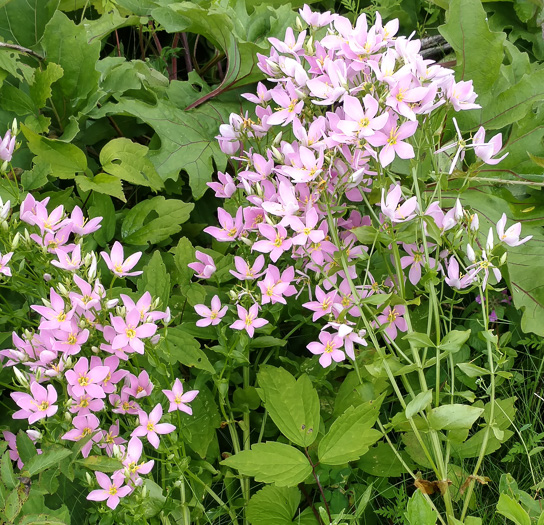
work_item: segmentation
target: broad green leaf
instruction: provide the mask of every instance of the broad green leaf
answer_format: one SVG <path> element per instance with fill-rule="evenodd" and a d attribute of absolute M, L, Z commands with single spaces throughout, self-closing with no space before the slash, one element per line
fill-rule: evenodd
<path fill-rule="evenodd" d="M 418 394 L 418 395 L 407 404 L 405 411 L 406 417 L 409 419 L 415 415 L 429 406 L 432 401 L 432 390 L 428 390 Z"/>
<path fill-rule="evenodd" d="M 148 478 L 144 480 L 144 484 L 147 494 L 143 504 L 144 515 L 147 519 L 155 516 L 162 510 L 166 501 L 166 497 L 163 495 L 163 491 L 161 487 L 151 479 Z"/>
<path fill-rule="evenodd" d="M 28 146 L 30 150 L 36 156 L 34 163 L 50 164 L 52 175 L 61 179 L 72 179 L 79 173 L 84 173 L 87 169 L 87 160 L 84 152 L 75 145 L 56 140 L 46 138 L 35 133 L 25 126 L 21 124 L 21 129 L 28 142 Z"/>
<path fill-rule="evenodd" d="M 472 363 L 458 363 L 457 366 L 459 369 L 469 377 L 481 377 L 489 374 L 490 372 L 486 369 L 482 367 L 475 365 Z"/>
<path fill-rule="evenodd" d="M 260 336 L 262 337 L 257 337 L 251 340 L 249 344 L 249 348 L 261 348 L 282 347 L 288 344 L 286 340 L 270 336 Z"/>
<path fill-rule="evenodd" d="M 486 429 L 484 428 L 477 432 L 466 441 L 460 444 L 452 443 L 452 456 L 461 459 L 478 457 L 482 448 L 484 440 L 486 437 Z M 501 444 L 509 440 L 514 434 L 511 430 L 505 430 L 500 441 L 492 431 L 487 437 L 487 444 L 485 450 L 485 455 L 489 455 L 501 448 Z"/>
<path fill-rule="evenodd" d="M 102 169 L 109 174 L 131 183 L 149 187 L 154 191 L 158 191 L 163 187 L 163 183 L 150 160 L 147 157 L 148 147 L 135 143 L 126 138 L 116 138 L 107 143 L 102 149 L 100 153 L 100 161 L 102 165 Z"/>
<path fill-rule="evenodd" d="M 431 347 L 431 348 L 435 346 L 427 334 L 414 332 L 411 332 L 404 336 L 403 339 L 408 341 L 412 347 L 419 348 L 427 348 Z"/>
<path fill-rule="evenodd" d="M 391 448 L 388 444 L 382 442 L 371 448 L 367 453 L 363 455 L 357 463 L 358 467 L 365 472 L 373 476 L 382 477 L 398 477 L 406 473 L 405 468 Z M 401 456 L 406 463 L 410 466 L 411 462 L 407 456 L 401 452 Z"/>
<path fill-rule="evenodd" d="M 318 455 L 320 463 L 331 465 L 339 465 L 357 460 L 361 455 L 365 454 L 372 445 L 382 437 L 382 433 L 375 429 L 371 428 L 377 420 L 383 396 L 374 401 L 365 403 L 355 408 L 350 407 L 339 417 L 333 423 L 328 432 L 319 443 L 318 450 Z"/>
<path fill-rule="evenodd" d="M 454 353 L 459 351 L 464 343 L 467 341 L 471 334 L 471 330 L 462 331 L 456 330 L 452 330 L 442 338 L 439 347 L 441 351 Z"/>
<path fill-rule="evenodd" d="M 291 446 L 276 442 L 267 442 L 252 445 L 251 450 L 244 450 L 220 463 L 236 469 L 246 476 L 253 476 L 257 482 L 274 483 L 279 487 L 294 487 L 305 480 L 311 474 L 312 469 L 308 460 L 303 453 Z"/>
<path fill-rule="evenodd" d="M 265 487 L 252 496 L 247 507 L 247 519 L 251 525 L 291 525 L 293 517 L 298 507 L 301 495 L 298 488 L 276 487 L 278 486 L 270 485 Z"/>
<path fill-rule="evenodd" d="M 19 118 L 29 114 L 38 114 L 38 108 L 30 96 L 23 91 L 15 87 L 5 83 L 0 90 L 0 96 L 2 100 L 2 110 L 9 111 L 15 113 Z"/>
<path fill-rule="evenodd" d="M 483 416 L 487 423 L 494 423 L 500 430 L 505 430 L 511 426 L 516 416 L 516 409 L 514 404 L 518 398 L 512 397 L 511 398 L 501 399 L 495 399 L 494 404 L 494 414 L 493 421 L 490 421 L 491 407 L 491 403 L 489 402 L 485 404 Z"/>
<path fill-rule="evenodd" d="M 420 490 L 416 490 L 408 502 L 407 507 L 407 511 L 405 515 L 410 525 L 435 525 L 438 518 L 437 512 L 433 509 L 428 501 Z"/>
<path fill-rule="evenodd" d="M 52 95 L 51 85 L 63 76 L 64 72 L 61 66 L 53 62 L 49 62 L 44 69 L 36 69 L 33 81 L 29 87 L 29 93 L 38 108 L 43 108 L 46 104 L 47 101 Z"/>
<path fill-rule="evenodd" d="M 8 2 L 2 2 L 2 6 L 0 9 L 0 40 L 7 42 L 11 42 L 29 48 L 34 48 L 41 38 L 46 25 L 53 14 L 58 4 L 58 0 L 12 0 Z"/>
<path fill-rule="evenodd" d="M 90 199 L 91 206 L 88 209 L 89 218 L 102 217 L 101 228 L 95 232 L 93 235 L 98 244 L 103 247 L 107 245 L 108 242 L 112 240 L 115 234 L 116 222 L 115 208 L 110 196 L 97 193 L 93 193 Z"/>
<path fill-rule="evenodd" d="M 183 439 L 201 458 L 205 458 L 209 448 L 215 437 L 216 431 L 221 425 L 221 419 L 214 396 L 206 386 L 198 387 L 199 393 L 191 403 L 193 415 L 179 412 L 179 420 L 177 416 L 173 421 L 176 426 L 178 426 L 178 421 L 181 421 L 180 431 Z M 185 391 L 194 389 L 184 384 Z"/>
<path fill-rule="evenodd" d="M 21 429 L 16 436 L 16 440 L 17 450 L 22 461 L 25 464 L 38 454 L 35 446 L 29 436 L 24 432 Z"/>
<path fill-rule="evenodd" d="M 451 0 L 446 16 L 446 24 L 439 27 L 439 31 L 453 48 L 456 54 L 457 64 L 455 69 L 457 80 L 472 80 L 475 92 L 482 98 L 491 91 L 498 77 L 503 58 L 503 44 L 507 35 L 503 33 L 495 33 L 490 31 L 487 20 L 487 15 L 481 4 L 480 0 Z"/>
<path fill-rule="evenodd" d="M 100 55 L 101 44 L 98 40 L 88 44 L 86 32 L 83 24 L 77 25 L 62 12 L 57 11 L 48 23 L 41 43 L 47 53 L 47 61 L 55 63 L 62 67 L 65 74 L 52 85 L 52 100 L 63 126 L 69 123 L 69 117 L 87 109 L 92 109 L 96 102 L 95 94 L 98 86 L 99 74 L 95 67 Z"/>
<path fill-rule="evenodd" d="M 506 517 L 517 525 L 531 525 L 531 520 L 528 514 L 519 503 L 508 495 L 503 493 L 504 494 L 500 494 L 499 501 L 497 505 L 497 513 Z"/>
<path fill-rule="evenodd" d="M 176 199 L 166 199 L 162 196 L 158 196 L 139 203 L 130 210 L 125 217 L 121 229 L 121 235 L 124 242 L 128 244 L 139 245 L 143 245 L 149 243 L 156 244 L 168 238 L 181 230 L 181 224 L 187 221 L 191 212 L 194 207 L 193 203 L 185 203 Z"/>
<path fill-rule="evenodd" d="M 94 471 L 107 472 L 114 472 L 123 468 L 121 461 L 112 457 L 91 455 L 86 458 L 77 461 L 77 463 L 84 467 Z"/>
<path fill-rule="evenodd" d="M 435 430 L 454 430 L 471 428 L 474 423 L 484 412 L 483 408 L 460 404 L 447 404 L 432 409 L 428 419 L 430 427 Z"/>
<path fill-rule="evenodd" d="M 26 515 L 22 517 L 20 521 L 17 522 L 17 525 L 67 525 L 66 521 L 52 515 L 48 514 L 35 514 L 31 515 Z"/>
<path fill-rule="evenodd" d="M 169 363 L 173 364 L 177 362 L 185 366 L 192 367 L 199 369 L 204 370 L 213 374 L 215 370 L 208 359 L 205 353 L 200 349 L 200 345 L 194 337 L 183 331 L 182 327 L 170 327 L 163 343 L 160 348 L 160 352 Z"/>
<path fill-rule="evenodd" d="M 123 202 L 127 202 L 124 194 L 121 180 L 114 176 L 104 173 L 100 173 L 93 177 L 81 176 L 75 176 L 75 181 L 81 191 L 84 192 L 93 191 L 98 193 L 115 197 Z"/>
<path fill-rule="evenodd" d="M 2 455 L 0 462 L 0 478 L 2 482 L 9 491 L 18 485 L 18 481 L 15 476 L 12 463 L 8 451 Z"/>
<path fill-rule="evenodd" d="M 42 454 L 35 456 L 27 462 L 24 466 L 23 472 L 28 474 L 29 477 L 33 476 L 41 472 L 58 464 L 63 459 L 71 455 L 72 451 L 66 448 L 58 446 L 53 446 L 43 451 Z"/>
<path fill-rule="evenodd" d="M 25 497 L 24 492 L 20 490 L 20 486 L 12 490 L 7 497 L 6 500 L 4 511 L 5 516 L 9 523 L 13 523 L 15 519 L 20 513 L 23 505 L 28 496 Z"/>
<path fill-rule="evenodd" d="M 195 272 L 187 266 L 189 264 L 196 261 L 195 250 L 190 242 L 186 237 L 182 237 L 178 242 L 177 246 L 170 250 L 174 257 L 174 261 L 176 266 L 176 274 L 174 278 L 177 283 L 184 285 L 191 281 L 191 277 Z"/>
<path fill-rule="evenodd" d="M 138 291 L 142 294 L 146 292 L 150 293 L 153 299 L 158 298 L 161 300 L 162 310 L 165 310 L 168 304 L 170 293 L 170 276 L 167 271 L 160 252 L 156 250 L 148 264 L 143 269 L 143 273 L 137 283 Z"/>
<path fill-rule="evenodd" d="M 304 374 L 297 380 L 289 372 L 282 368 L 266 365 L 261 367 L 257 376 L 259 387 L 259 393 L 267 410 L 269 415 L 282 433 L 291 441 L 302 447 L 308 447 L 315 441 L 319 428 L 320 416 L 319 397 L 308 376 Z"/>

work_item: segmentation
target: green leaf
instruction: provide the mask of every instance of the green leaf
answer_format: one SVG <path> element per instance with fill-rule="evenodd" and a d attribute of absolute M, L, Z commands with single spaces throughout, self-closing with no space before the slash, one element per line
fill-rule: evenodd
<path fill-rule="evenodd" d="M 431 506 L 420 490 L 416 490 L 408 502 L 407 507 L 407 511 L 405 515 L 410 525 L 435 525 L 438 518 L 438 514 Z"/>
<path fill-rule="evenodd" d="M 36 69 L 33 81 L 29 87 L 29 93 L 38 108 L 42 108 L 46 105 L 47 101 L 52 95 L 51 85 L 62 77 L 64 73 L 63 68 L 59 65 L 53 62 L 48 62 L 46 67 L 43 69 Z"/>
<path fill-rule="evenodd" d="M 97 40 L 89 44 L 84 24 L 77 25 L 62 12 L 57 11 L 48 23 L 41 43 L 46 51 L 47 61 L 55 63 L 62 67 L 65 74 L 52 85 L 52 100 L 63 126 L 69 125 L 70 117 L 93 108 L 97 100 L 95 95 L 98 85 L 99 74 L 95 66 L 100 57 L 101 43 Z"/>
<path fill-rule="evenodd" d="M 289 372 L 282 368 L 265 365 L 260 368 L 257 378 L 260 389 L 259 394 L 271 418 L 282 433 L 291 441 L 302 447 L 308 447 L 314 442 L 318 434 L 320 418 L 319 397 L 308 376 L 304 374 L 297 380 Z"/>
<path fill-rule="evenodd" d="M 22 507 L 24 503 L 23 495 L 18 487 L 11 491 L 6 499 L 4 510 L 5 517 L 7 518 L 8 522 L 12 523 L 21 511 Z"/>
<path fill-rule="evenodd" d="M 389 444 L 382 442 L 373 447 L 365 454 L 361 458 L 357 463 L 358 467 L 365 472 L 373 476 L 382 477 L 398 477 L 406 473 L 405 469 L 403 465 L 392 450 Z M 404 453 L 400 453 L 406 463 L 411 464 L 409 459 Z"/>
<path fill-rule="evenodd" d="M 42 454 L 34 456 L 29 462 L 24 465 L 24 473 L 31 477 L 53 466 L 55 466 L 63 459 L 71 455 L 72 451 L 66 448 L 58 446 L 53 446 L 43 451 Z"/>
<path fill-rule="evenodd" d="M 0 96 L 2 100 L 2 109 L 17 114 L 18 118 L 22 117 L 29 114 L 37 114 L 38 110 L 31 97 L 24 92 L 17 88 L 6 83 L 0 90 Z"/>
<path fill-rule="evenodd" d="M 10 490 L 17 486 L 18 482 L 14 474 L 12 463 L 8 451 L 2 455 L 0 466 L 0 478 L 8 490 Z"/>
<path fill-rule="evenodd" d="M 181 224 L 187 221 L 191 212 L 194 207 L 192 203 L 185 203 L 176 199 L 166 199 L 162 196 L 158 196 L 141 202 L 132 208 L 125 217 L 121 229 L 121 236 L 125 243 L 136 245 L 143 245 L 147 243 L 156 244 L 168 238 L 181 230 Z"/>
<path fill-rule="evenodd" d="M 531 525 L 531 520 L 528 514 L 518 502 L 505 493 L 500 494 L 499 501 L 497 505 L 497 513 L 502 515 L 512 521 L 517 525 Z"/>
<path fill-rule="evenodd" d="M 209 448 L 216 436 L 216 429 L 220 427 L 221 423 L 221 419 L 214 396 L 206 386 L 199 386 L 199 393 L 191 403 L 194 415 L 178 412 L 179 416 L 174 422 L 178 425 L 176 420 L 180 422 L 179 430 L 183 439 L 201 458 L 205 458 Z M 191 389 L 185 383 L 184 387 L 186 391 Z"/>
<path fill-rule="evenodd" d="M 432 409 L 428 419 L 430 427 L 435 430 L 454 430 L 471 428 L 474 423 L 484 412 L 483 408 L 459 404 L 449 404 L 440 406 Z"/>
<path fill-rule="evenodd" d="M 176 272 L 175 281 L 179 284 L 184 285 L 191 281 L 191 277 L 195 273 L 192 269 L 188 268 L 188 265 L 196 260 L 195 254 L 195 250 L 190 241 L 186 237 L 182 237 L 178 242 L 177 246 L 170 250 L 174 257 L 174 261 L 176 266 Z"/>
<path fill-rule="evenodd" d="M 119 460 L 112 457 L 104 456 L 91 455 L 86 458 L 75 461 L 84 467 L 94 471 L 107 472 L 114 472 L 123 468 L 122 464 Z"/>
<path fill-rule="evenodd" d="M 372 445 L 382 437 L 382 433 L 375 429 L 371 428 L 377 420 L 383 396 L 376 400 L 362 404 L 357 407 L 348 407 L 346 411 L 334 421 L 328 432 L 319 443 L 318 450 L 319 463 L 330 465 L 341 465 L 358 459 L 361 455 L 365 454 Z"/>
<path fill-rule="evenodd" d="M 160 252 L 156 250 L 148 264 L 144 267 L 142 275 L 137 283 L 138 291 L 142 294 L 148 291 L 154 299 L 160 298 L 163 311 L 168 305 L 171 287 L 170 286 L 170 276 L 167 271 Z"/>
<path fill-rule="evenodd" d="M 467 341 L 471 333 L 471 329 L 464 331 L 452 330 L 442 338 L 439 347 L 441 351 L 455 353 L 459 351 L 464 343 Z"/>
<path fill-rule="evenodd" d="M 143 504 L 144 512 L 144 517 L 149 518 L 156 516 L 162 509 L 166 501 L 166 497 L 163 495 L 163 491 L 161 487 L 151 479 L 145 479 L 144 484 L 147 494 Z"/>
<path fill-rule="evenodd" d="M 100 246 L 106 246 L 108 242 L 112 240 L 115 234 L 116 224 L 115 208 L 111 198 L 112 197 L 98 193 L 93 193 L 90 199 L 91 206 L 88 209 L 89 218 L 102 217 L 101 228 L 93 234 L 94 238 Z"/>
<path fill-rule="evenodd" d="M 127 202 L 123 190 L 121 180 L 116 177 L 104 173 L 100 173 L 93 177 L 81 176 L 76 176 L 75 181 L 79 188 L 83 192 L 94 191 L 103 194 L 112 196 L 117 198 L 123 202 Z"/>
<path fill-rule="evenodd" d="M 270 336 L 260 336 L 262 337 L 257 337 L 251 340 L 249 344 L 249 348 L 265 348 L 282 347 L 288 344 L 286 340 Z"/>
<path fill-rule="evenodd" d="M 22 517 L 20 521 L 17 522 L 17 525 L 67 525 L 66 521 L 52 515 L 48 514 L 34 514 L 28 515 Z"/>
<path fill-rule="evenodd" d="M 148 148 L 140 144 L 135 143 L 126 138 L 116 138 L 107 143 L 102 149 L 100 153 L 100 160 L 103 170 L 111 175 L 130 183 L 149 187 L 155 192 L 164 187 L 162 180 L 156 171 L 151 161 L 147 158 Z"/>
<path fill-rule="evenodd" d="M 475 92 L 481 97 L 490 92 L 498 77 L 504 54 L 503 45 L 506 37 L 505 33 L 497 33 L 490 31 L 487 20 L 487 15 L 479 0 L 450 0 L 449 7 L 446 17 L 446 24 L 439 27 L 439 31 L 453 48 L 456 54 L 457 64 L 455 68 L 457 80 L 472 80 Z"/>
<path fill-rule="evenodd" d="M 291 525 L 293 517 L 298 507 L 300 500 L 300 491 L 296 488 L 278 487 L 273 485 L 265 486 L 265 487 L 252 496 L 247 507 L 247 519 L 251 525 Z"/>
<path fill-rule="evenodd" d="M 403 339 L 408 341 L 412 347 L 417 348 L 430 348 L 428 347 L 434 348 L 435 346 L 427 334 L 414 332 L 411 332 L 404 336 Z"/>
<path fill-rule="evenodd" d="M 251 450 L 242 451 L 222 461 L 221 464 L 237 469 L 244 475 L 253 476 L 257 482 L 274 483 L 279 487 L 294 487 L 305 480 L 311 474 L 312 469 L 308 460 L 303 453 L 291 446 L 276 442 L 267 442 L 252 445 Z"/>
<path fill-rule="evenodd" d="M 481 377 L 489 374 L 490 372 L 486 369 L 482 367 L 475 365 L 472 363 L 458 363 L 457 366 L 459 369 L 469 377 Z"/>
<path fill-rule="evenodd" d="M 35 133 L 24 125 L 21 125 L 21 129 L 28 142 L 28 146 L 30 150 L 36 157 L 34 163 L 50 164 L 52 175 L 61 179 L 72 179 L 79 173 L 85 172 L 87 168 L 87 160 L 85 154 L 77 146 L 60 141 L 46 138 Z"/>
<path fill-rule="evenodd" d="M 171 364 L 178 362 L 185 366 L 197 368 L 214 374 L 215 370 L 208 359 L 205 353 L 200 349 L 200 345 L 194 337 L 187 333 L 180 327 L 169 327 L 163 344 L 158 351 L 164 355 L 165 359 Z"/>
<path fill-rule="evenodd" d="M 408 403 L 405 410 L 405 414 L 408 419 L 410 419 L 415 415 L 429 406 L 432 401 L 432 389 L 420 393 L 413 399 Z"/>
<path fill-rule="evenodd" d="M 37 453 L 36 448 L 29 436 L 21 430 L 17 433 L 16 442 L 17 450 L 22 461 L 25 464 L 38 454 Z"/>

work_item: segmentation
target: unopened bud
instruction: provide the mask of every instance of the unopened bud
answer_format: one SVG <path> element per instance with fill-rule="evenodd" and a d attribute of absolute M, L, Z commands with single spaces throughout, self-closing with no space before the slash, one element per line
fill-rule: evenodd
<path fill-rule="evenodd" d="M 464 231 L 461 229 L 459 229 L 456 233 L 454 237 L 454 239 L 458 239 L 463 235 Z"/>
<path fill-rule="evenodd" d="M 11 245 L 11 249 L 14 250 L 18 247 L 20 241 L 20 237 L 21 237 L 19 232 L 18 231 L 12 241 Z"/>
<path fill-rule="evenodd" d="M 83 259 L 83 262 L 85 266 L 88 266 L 91 262 L 92 258 L 91 253 L 87 253 Z"/>
<path fill-rule="evenodd" d="M 276 146 L 277 146 L 281 143 L 282 135 L 283 137 L 283 133 L 281 130 L 276 136 L 273 141 L 273 145 Z"/>
<path fill-rule="evenodd" d="M 29 243 L 31 242 L 30 234 L 26 228 L 25 227 L 24 233 L 24 237 L 26 242 Z"/>
<path fill-rule="evenodd" d="M 11 132 L 13 136 L 16 136 L 18 133 L 18 125 L 17 120 L 18 119 L 14 118 L 12 123 Z"/>
<path fill-rule="evenodd" d="M 507 252 L 506 252 L 501 256 L 499 264 L 501 266 L 505 264 L 507 257 Z"/>
<path fill-rule="evenodd" d="M 29 342 L 32 339 L 33 335 L 33 333 L 28 329 L 24 329 L 23 332 L 25 339 L 27 339 Z"/>
<path fill-rule="evenodd" d="M 165 312 L 166 314 L 165 318 L 163 319 L 163 323 L 165 324 L 169 324 L 171 321 L 171 312 L 169 307 L 167 307 Z"/>
<path fill-rule="evenodd" d="M 243 236 L 238 239 L 248 246 L 252 246 L 253 242 L 249 239 L 247 237 L 243 237 Z"/>
<path fill-rule="evenodd" d="M 91 260 L 89 268 L 87 272 L 87 277 L 89 281 L 93 280 L 96 276 L 97 264 L 96 256 L 94 252 L 91 252 Z"/>
<path fill-rule="evenodd" d="M 260 183 L 258 182 L 257 181 L 254 188 L 256 193 L 259 197 L 263 197 L 264 196 L 264 192 L 262 187 Z"/>
<path fill-rule="evenodd" d="M 175 488 L 179 488 L 182 484 L 183 482 L 180 480 L 176 480 L 178 481 L 174 482 L 174 486 Z"/>
<path fill-rule="evenodd" d="M 93 481 L 89 473 L 87 472 L 85 472 L 86 480 L 88 484 L 88 485 L 92 485 L 93 483 Z"/>
<path fill-rule="evenodd" d="M 1 223 L 1 229 L 5 231 L 8 231 L 9 225 L 7 222 L 8 221 L 3 220 Z"/>
<path fill-rule="evenodd" d="M 100 353 L 99 352 L 99 348 L 95 346 L 92 346 L 91 349 L 92 352 L 96 354 Z"/>
<path fill-rule="evenodd" d="M 8 168 L 9 164 L 9 162 L 8 161 L 4 161 L 1 166 L 0 169 L 1 172 L 6 172 Z"/>
<path fill-rule="evenodd" d="M 61 283 L 58 284 L 58 289 L 62 295 L 68 295 L 68 291 L 65 286 Z"/>
<path fill-rule="evenodd" d="M 150 342 L 154 345 L 158 344 L 158 343 L 160 340 L 160 334 L 156 334 L 150 338 Z"/>
<path fill-rule="evenodd" d="M 87 323 L 85 318 L 81 318 L 78 323 L 78 326 L 82 329 L 84 329 L 86 327 Z"/>
<path fill-rule="evenodd" d="M 233 301 L 237 299 L 238 295 L 234 290 L 230 290 L 227 294 L 232 301 L 233 299 Z"/>
<path fill-rule="evenodd" d="M 145 500 L 147 493 L 147 488 L 144 484 L 144 486 L 142 490 L 142 498 L 144 498 Z"/>
<path fill-rule="evenodd" d="M 247 195 L 252 195 L 254 192 L 252 187 L 246 179 L 242 178 L 241 177 L 241 181 L 243 186 L 245 190 Z"/>
<path fill-rule="evenodd" d="M 295 22 L 295 29 L 296 27 L 297 31 L 301 31 L 304 29 L 304 25 L 303 25 L 302 21 L 299 16 L 297 16 Z"/>
<path fill-rule="evenodd" d="M 30 429 L 26 431 L 27 434 L 31 440 L 36 441 L 40 440 L 43 438 L 43 434 L 39 431 L 31 429 Z"/>
<path fill-rule="evenodd" d="M 15 366 L 14 365 L 13 370 L 15 375 L 18 383 L 19 383 L 21 387 L 25 388 L 25 389 L 29 387 L 29 382 L 27 377 L 26 374 L 21 371 Z"/>
<path fill-rule="evenodd" d="M 161 300 L 158 297 L 154 299 L 151 306 L 151 310 L 153 310 L 157 309 L 159 305 Z"/>
<path fill-rule="evenodd" d="M 314 55 L 313 40 L 313 36 L 310 36 L 309 40 L 303 44 L 303 47 L 307 55 L 311 56 Z"/>
<path fill-rule="evenodd" d="M 122 317 L 124 317 L 126 313 L 126 308 L 123 306 L 117 306 L 115 309 L 117 314 Z"/>
<path fill-rule="evenodd" d="M 117 444 L 113 444 L 112 449 L 112 455 L 116 458 L 120 459 L 122 457 L 122 453 L 118 445 Z"/>
<path fill-rule="evenodd" d="M 283 164 L 284 160 L 284 156 L 281 153 L 275 146 L 271 146 L 270 149 L 272 152 L 273 159 L 278 163 Z"/>
<path fill-rule="evenodd" d="M 64 418 L 67 422 L 71 423 L 72 421 L 72 416 L 69 412 L 65 412 L 64 414 Z"/>
<path fill-rule="evenodd" d="M 111 299 L 113 300 L 108 300 L 106 303 L 106 308 L 108 309 L 112 309 L 118 304 L 119 300 L 120 299 Z"/>

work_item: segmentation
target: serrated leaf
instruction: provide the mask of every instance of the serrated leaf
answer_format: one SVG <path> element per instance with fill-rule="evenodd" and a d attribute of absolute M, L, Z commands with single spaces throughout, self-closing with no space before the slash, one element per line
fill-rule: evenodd
<path fill-rule="evenodd" d="M 291 525 L 293 517 L 298 507 L 301 495 L 299 490 L 296 488 L 278 487 L 273 485 L 268 485 L 253 495 L 250 500 L 247 507 L 247 519 L 251 525 Z"/>
<path fill-rule="evenodd" d="M 87 160 L 85 155 L 81 149 L 74 145 L 57 140 L 49 139 L 35 133 L 25 126 L 21 124 L 21 129 L 28 142 L 28 146 L 30 150 L 36 157 L 33 163 L 41 163 L 50 165 L 52 175 L 62 179 L 72 179 L 79 173 L 85 172 L 87 168 Z"/>
<path fill-rule="evenodd" d="M 103 194 L 115 197 L 123 202 L 127 202 L 124 194 L 121 180 L 116 177 L 104 173 L 100 173 L 93 177 L 81 176 L 76 176 L 75 181 L 79 188 L 83 192 L 94 191 Z"/>
<path fill-rule="evenodd" d="M 167 271 L 160 252 L 156 250 L 148 264 L 144 267 L 142 275 L 137 284 L 139 293 L 149 292 L 153 298 L 160 298 L 163 311 L 168 305 L 170 293 L 170 276 Z"/>
<path fill-rule="evenodd" d="M 378 417 L 383 395 L 377 400 L 365 403 L 355 408 L 350 407 L 339 417 L 333 423 L 328 432 L 319 443 L 318 454 L 320 463 L 331 465 L 339 465 L 356 460 L 368 451 L 371 446 L 382 437 L 382 433 L 372 428 Z"/>
<path fill-rule="evenodd" d="M 43 69 L 36 69 L 33 81 L 29 87 L 29 93 L 38 108 L 43 108 L 46 104 L 47 101 L 52 95 L 51 85 L 62 77 L 64 73 L 63 67 L 53 62 L 48 62 L 46 67 Z"/>
<path fill-rule="evenodd" d="M 282 433 L 291 441 L 302 447 L 308 447 L 314 442 L 318 434 L 320 418 L 319 397 L 308 376 L 304 374 L 297 380 L 289 372 L 282 368 L 265 365 L 259 371 L 257 378 L 260 389 L 259 394 L 271 418 Z"/>
<path fill-rule="evenodd" d="M 257 482 L 274 483 L 279 487 L 294 487 L 305 480 L 311 474 L 312 469 L 308 460 L 303 453 L 291 446 L 276 442 L 267 442 L 252 445 L 251 450 L 242 451 L 222 461 L 221 464 L 237 469 L 244 475 L 253 476 Z"/>
<path fill-rule="evenodd" d="M 485 409 L 468 405 L 456 404 L 449 404 L 433 408 L 428 418 L 429 426 L 435 430 L 454 430 L 471 428 L 474 423 L 483 413 Z"/>
<path fill-rule="evenodd" d="M 168 362 L 172 364 L 178 362 L 185 366 L 194 367 L 198 369 L 204 370 L 213 374 L 215 370 L 208 359 L 205 353 L 200 349 L 200 345 L 194 337 L 183 331 L 182 327 L 170 327 L 160 350 Z"/>
<path fill-rule="evenodd" d="M 31 515 L 27 515 L 22 517 L 20 521 L 17 522 L 17 525 L 67 525 L 67 522 L 61 519 L 51 515 L 47 514 L 33 514 Z"/>
<path fill-rule="evenodd" d="M 176 199 L 166 199 L 162 196 L 158 196 L 139 203 L 130 210 L 125 217 L 121 229 L 121 236 L 125 243 L 136 245 L 144 245 L 148 243 L 155 244 L 160 242 L 168 238 L 181 230 L 181 224 L 187 221 L 191 212 L 194 207 L 193 203 L 185 203 Z"/>
<path fill-rule="evenodd" d="M 149 187 L 155 192 L 164 187 L 163 183 L 155 168 L 147 156 L 148 151 L 147 147 L 133 142 L 126 138 L 116 138 L 107 143 L 102 149 L 100 153 L 100 161 L 102 165 L 102 169 L 109 174 L 131 183 Z"/>

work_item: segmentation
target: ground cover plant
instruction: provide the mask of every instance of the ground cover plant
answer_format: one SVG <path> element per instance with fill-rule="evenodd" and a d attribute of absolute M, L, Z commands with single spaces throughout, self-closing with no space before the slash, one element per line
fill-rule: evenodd
<path fill-rule="evenodd" d="M 0 146 L 0 354 L 1 365 L 0 518 L 4 523 L 191 524 L 433 524 L 544 523 L 541 403 L 544 321 L 542 167 L 544 163 L 540 25 L 544 11 L 532 2 L 345 2 L 308 5 L 241 1 L 177 3 L 151 0 L 11 2 L 0 7 L 0 117 L 5 134 Z M 433 33 L 433 60 L 418 37 Z"/>

